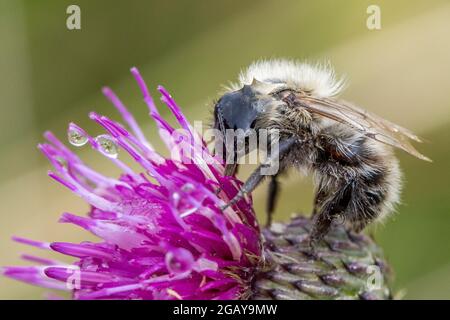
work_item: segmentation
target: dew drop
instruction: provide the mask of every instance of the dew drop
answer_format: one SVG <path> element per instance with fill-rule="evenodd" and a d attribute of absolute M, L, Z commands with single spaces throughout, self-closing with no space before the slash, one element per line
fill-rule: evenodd
<path fill-rule="evenodd" d="M 190 192 L 194 190 L 195 188 L 193 184 L 191 183 L 185 183 L 181 188 L 182 191 L 185 192 L 189 193 Z"/>
<path fill-rule="evenodd" d="M 67 164 L 68 165 L 66 160 L 65 158 L 61 156 L 57 156 L 55 159 L 61 167 L 66 168 L 67 168 Z"/>
<path fill-rule="evenodd" d="M 171 194 L 172 201 L 175 207 L 178 207 L 179 203 L 181 199 L 181 197 L 179 193 L 177 192 L 175 192 Z"/>
<path fill-rule="evenodd" d="M 112 137 L 108 135 L 100 135 L 95 138 L 95 140 L 99 145 L 99 150 L 106 156 L 112 158 L 117 158 L 118 156 L 118 147 L 116 143 L 114 142 Z"/>
<path fill-rule="evenodd" d="M 173 252 L 171 251 L 167 252 L 165 258 L 165 262 L 168 269 L 170 273 L 175 274 L 184 272 L 189 271 L 192 267 L 194 260 L 191 254 L 187 250 L 183 249 L 178 249 Z"/>
<path fill-rule="evenodd" d="M 75 146 L 79 147 L 85 145 L 88 141 L 88 137 L 84 133 L 77 129 L 72 127 L 68 131 L 68 137 L 69 143 Z"/>

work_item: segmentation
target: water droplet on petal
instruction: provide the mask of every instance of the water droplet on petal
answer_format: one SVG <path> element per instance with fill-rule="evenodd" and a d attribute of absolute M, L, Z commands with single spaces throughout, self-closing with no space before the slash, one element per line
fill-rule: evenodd
<path fill-rule="evenodd" d="M 106 156 L 112 158 L 117 158 L 118 154 L 118 149 L 119 149 L 117 145 L 114 141 L 112 137 L 108 135 L 100 135 L 95 138 L 95 140 L 99 145 L 100 146 L 99 150 Z"/>
<path fill-rule="evenodd" d="M 67 168 L 67 162 L 65 158 L 61 156 L 57 156 L 55 159 L 63 168 Z"/>
<path fill-rule="evenodd" d="M 179 193 L 177 192 L 173 192 L 171 196 L 172 196 L 172 201 L 175 207 L 177 207 L 179 204 L 181 198 Z"/>
<path fill-rule="evenodd" d="M 88 138 L 85 133 L 73 127 L 68 130 L 68 137 L 69 143 L 75 146 L 79 147 L 84 145 L 88 142 Z"/>
<path fill-rule="evenodd" d="M 185 183 L 181 188 L 182 191 L 185 192 L 190 192 L 194 190 L 195 188 L 193 184 L 191 183 Z"/>
<path fill-rule="evenodd" d="M 175 274 L 184 272 L 188 271 L 192 269 L 194 263 L 194 259 L 191 253 L 185 249 L 179 248 L 172 251 L 167 252 L 165 257 L 165 261 L 167 268 L 170 273 Z"/>

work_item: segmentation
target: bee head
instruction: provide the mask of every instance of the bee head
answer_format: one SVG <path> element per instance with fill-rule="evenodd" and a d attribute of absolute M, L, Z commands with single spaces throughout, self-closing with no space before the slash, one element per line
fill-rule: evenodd
<path fill-rule="evenodd" d="M 221 132 L 222 139 L 216 139 L 216 151 L 219 143 L 221 148 L 224 161 L 228 164 L 230 162 L 235 163 L 238 157 L 237 152 L 236 139 L 244 137 L 244 141 L 248 142 L 250 136 L 255 134 L 258 137 L 256 125 L 258 118 L 268 111 L 274 99 L 270 93 L 272 85 L 255 80 L 249 85 L 243 85 L 240 89 L 225 93 L 217 102 L 214 108 L 214 128 Z M 244 154 L 249 152 L 253 148 L 248 148 L 246 143 Z M 228 150 L 233 150 L 232 155 Z"/>
<path fill-rule="evenodd" d="M 270 105 L 274 100 L 272 93 L 277 86 L 253 79 L 253 81 L 250 85 L 244 84 L 240 89 L 225 93 L 217 102 L 214 109 L 215 128 L 221 130 L 225 129 L 242 130 L 247 133 L 252 129 L 255 129 L 255 124 L 258 117 L 269 110 Z"/>
<path fill-rule="evenodd" d="M 229 92 L 223 95 L 219 100 L 215 106 L 214 115 L 216 121 L 223 121 L 219 125 L 223 123 L 223 127 L 218 127 L 220 130 L 225 129 L 232 129 L 234 130 L 241 129 L 246 132 L 253 128 L 254 128 L 254 122 L 260 111 L 257 107 L 256 94 L 249 85 L 244 85 L 240 90 Z"/>

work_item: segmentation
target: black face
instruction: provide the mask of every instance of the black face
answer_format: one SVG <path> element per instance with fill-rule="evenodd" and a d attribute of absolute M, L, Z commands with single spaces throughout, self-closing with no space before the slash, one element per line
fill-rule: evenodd
<path fill-rule="evenodd" d="M 241 129 L 245 131 L 254 128 L 254 122 L 259 112 L 256 107 L 256 97 L 255 93 L 250 86 L 244 85 L 242 89 L 233 92 L 227 93 L 219 100 L 215 107 L 214 113 L 216 126 L 215 127 L 223 132 L 227 129 Z"/>
<path fill-rule="evenodd" d="M 216 140 L 216 143 L 223 143 L 222 147 L 223 159 L 226 163 L 225 175 L 233 175 L 237 167 L 236 163 L 237 157 L 235 150 L 237 150 L 236 141 L 225 141 L 227 129 L 237 130 L 240 129 L 244 132 L 246 136 L 245 140 L 249 139 L 248 138 L 247 134 L 250 134 L 250 129 L 255 129 L 255 122 L 258 116 L 262 111 L 259 106 L 261 105 L 255 92 L 250 85 L 244 85 L 242 89 L 233 92 L 227 93 L 219 100 L 215 106 L 214 113 L 215 123 L 214 128 L 220 130 L 222 133 L 223 140 Z M 230 155 L 229 149 L 230 145 L 234 145 L 234 153 Z"/>

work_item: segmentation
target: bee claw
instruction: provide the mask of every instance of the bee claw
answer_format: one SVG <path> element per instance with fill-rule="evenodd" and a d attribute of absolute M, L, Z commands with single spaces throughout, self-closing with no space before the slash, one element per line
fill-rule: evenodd
<path fill-rule="evenodd" d="M 311 238 L 309 241 L 308 245 L 307 254 L 311 257 L 315 259 L 319 258 L 318 257 L 317 252 L 316 248 L 317 249 L 318 242 Z"/>
<path fill-rule="evenodd" d="M 222 190 L 221 186 L 220 188 L 219 186 L 214 192 L 215 196 L 218 196 Z"/>

